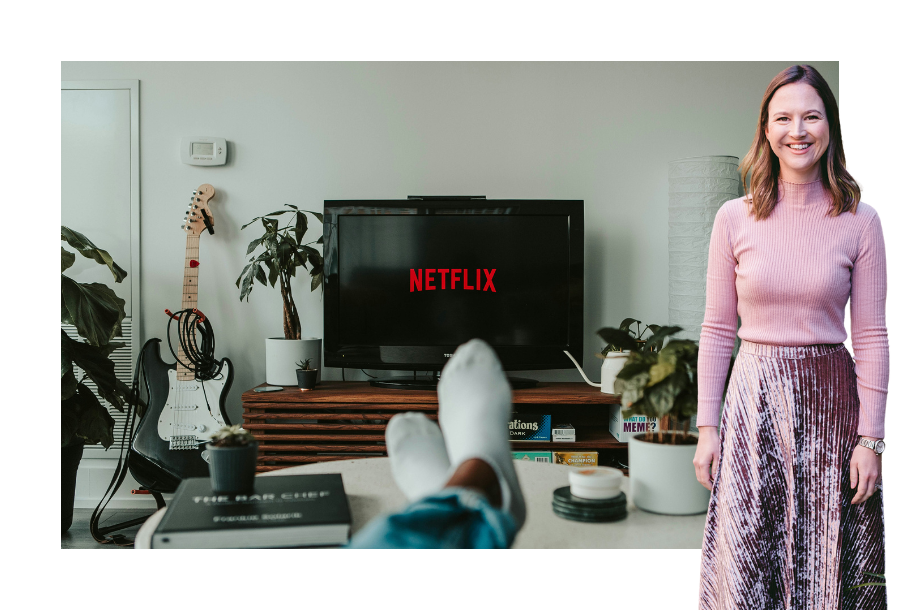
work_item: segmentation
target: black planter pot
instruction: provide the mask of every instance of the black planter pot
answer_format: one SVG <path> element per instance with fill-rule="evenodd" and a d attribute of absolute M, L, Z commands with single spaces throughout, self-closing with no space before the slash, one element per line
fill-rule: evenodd
<path fill-rule="evenodd" d="M 224 494 L 234 494 L 249 493 L 253 492 L 258 449 L 258 443 L 255 442 L 245 446 L 223 447 L 217 447 L 211 444 L 207 445 L 209 453 L 209 465 L 211 485 L 214 492 Z"/>
<path fill-rule="evenodd" d="M 77 471 L 83 454 L 84 444 L 82 439 L 76 438 L 66 446 L 61 447 L 61 516 L 62 534 L 70 528 L 73 520 L 74 502 L 76 486 Z"/>
<path fill-rule="evenodd" d="M 299 388 L 302 390 L 311 390 L 315 388 L 318 369 L 312 369 L 307 370 L 303 369 L 296 369 L 296 374 Z"/>

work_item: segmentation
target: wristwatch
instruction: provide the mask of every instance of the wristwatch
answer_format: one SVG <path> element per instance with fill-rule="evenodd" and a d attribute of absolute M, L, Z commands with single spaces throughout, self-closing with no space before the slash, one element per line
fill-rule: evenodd
<path fill-rule="evenodd" d="M 885 444 L 883 440 L 878 440 L 874 441 L 859 437 L 858 444 L 873 450 L 877 455 L 881 455 L 885 449 Z"/>

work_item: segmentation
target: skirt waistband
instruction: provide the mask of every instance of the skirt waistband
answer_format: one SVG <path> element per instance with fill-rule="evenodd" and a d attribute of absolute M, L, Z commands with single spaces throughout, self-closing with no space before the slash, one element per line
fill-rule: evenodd
<path fill-rule="evenodd" d="M 793 359 L 800 359 L 821 356 L 834 353 L 846 348 L 843 343 L 833 344 L 819 344 L 803 346 L 784 346 L 753 343 L 742 339 L 740 347 L 740 351 L 755 355 L 766 357 Z"/>

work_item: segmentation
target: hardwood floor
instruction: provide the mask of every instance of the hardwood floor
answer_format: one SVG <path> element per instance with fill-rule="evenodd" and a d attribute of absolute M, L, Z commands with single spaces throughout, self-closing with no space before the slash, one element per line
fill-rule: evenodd
<path fill-rule="evenodd" d="M 114 544 L 99 544 L 92 538 L 89 526 L 93 509 L 79 509 L 74 510 L 73 522 L 68 531 L 62 535 L 61 549 L 119 549 L 132 547 L 121 547 Z M 106 509 L 103 514 L 101 521 L 101 527 L 123 522 L 152 513 L 152 509 Z M 122 534 L 128 538 L 133 540 L 141 525 L 137 525 L 114 533 Z"/>

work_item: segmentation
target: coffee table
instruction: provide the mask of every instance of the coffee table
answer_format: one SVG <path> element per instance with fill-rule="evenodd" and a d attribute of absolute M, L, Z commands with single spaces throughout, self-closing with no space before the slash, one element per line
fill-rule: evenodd
<path fill-rule="evenodd" d="M 567 486 L 569 466 L 521 461 L 515 461 L 515 467 L 526 501 L 527 519 L 512 548 L 701 549 L 706 515 L 672 516 L 652 514 L 636 508 L 629 499 L 627 517 L 621 521 L 609 523 L 588 523 L 566 520 L 553 513 L 551 502 L 554 489 Z M 407 503 L 393 480 L 388 458 L 365 459 L 323 462 L 287 468 L 258 475 L 271 476 L 300 474 L 341 473 L 352 515 L 351 536 L 377 515 L 401 509 Z M 150 548 L 150 540 L 164 512 L 165 508 L 151 515 L 136 535 L 135 548 Z M 629 478 L 625 477 L 622 488 L 627 497 Z"/>

